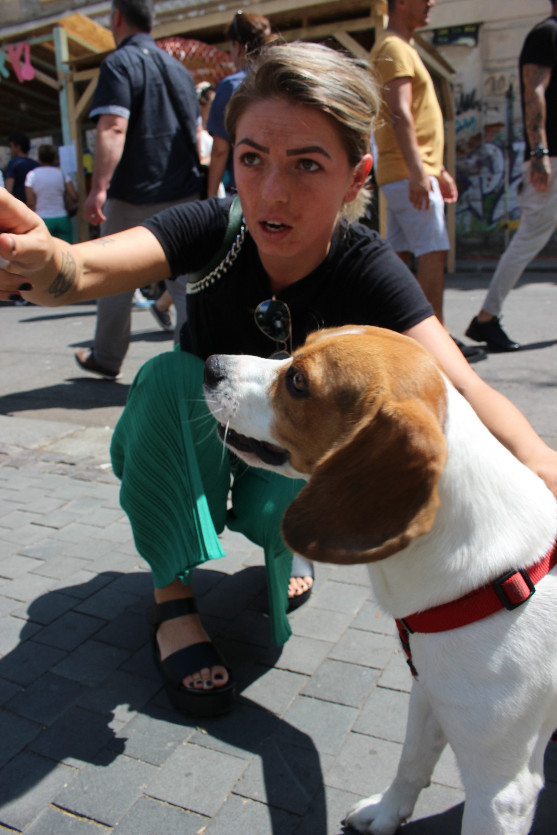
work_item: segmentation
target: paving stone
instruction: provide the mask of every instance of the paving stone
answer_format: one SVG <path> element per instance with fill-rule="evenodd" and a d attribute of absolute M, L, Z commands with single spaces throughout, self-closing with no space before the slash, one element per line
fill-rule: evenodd
<path fill-rule="evenodd" d="M 406 661 L 406 656 L 399 645 L 395 650 L 391 658 L 381 673 L 380 682 L 381 686 L 391 689 L 406 692 L 410 692 L 412 686 L 413 680 L 409 667 Z"/>
<path fill-rule="evenodd" d="M 160 711 L 153 708 L 138 714 L 127 723 L 122 732 L 122 738 L 114 738 L 109 744 L 111 748 L 120 749 L 123 741 L 127 756 L 158 766 L 164 765 L 176 749 L 181 745 L 191 739 L 194 733 L 194 726 L 181 722 L 178 714 L 167 711 Z"/>
<path fill-rule="evenodd" d="M 204 835 L 243 835 L 259 833 L 280 833 L 280 835 L 290 835 L 298 831 L 299 817 L 268 805 L 231 794 L 214 818 L 210 821 L 204 830 Z"/>
<path fill-rule="evenodd" d="M 328 580 L 325 582 L 316 583 L 311 595 L 313 606 L 331 611 L 348 613 L 354 617 L 364 604 L 369 596 L 368 590 L 360 585 L 346 583 L 335 580 Z"/>
<path fill-rule="evenodd" d="M 114 544 L 107 539 L 100 539 L 83 539 L 75 541 L 70 540 L 62 542 L 58 540 L 58 552 L 62 554 L 85 560 L 96 560 L 114 551 Z"/>
<path fill-rule="evenodd" d="M 290 740 L 293 745 L 313 748 L 317 747 L 319 751 L 329 754 L 336 754 L 342 745 L 358 714 L 354 708 L 326 702 L 308 697 L 300 696 L 292 705 L 285 714 L 283 723 L 279 729 L 280 740 Z"/>
<path fill-rule="evenodd" d="M 303 690 L 304 695 L 353 707 L 360 708 L 379 679 L 380 672 L 372 668 L 326 659 L 307 681 Z"/>
<path fill-rule="evenodd" d="M 103 618 L 106 620 L 111 620 L 136 601 L 136 596 L 124 593 L 120 590 L 114 590 L 110 584 L 85 600 L 76 607 L 76 611 L 92 615 L 98 618 Z"/>
<path fill-rule="evenodd" d="M 409 832 L 418 834 L 422 826 L 424 834 L 431 832 L 441 835 L 448 835 L 454 831 L 455 835 L 460 835 L 460 828 L 462 816 L 464 795 L 462 791 L 432 782 L 430 786 L 423 790 L 420 794 L 411 818 L 414 823 Z M 440 809 L 448 811 L 439 814 Z"/>
<path fill-rule="evenodd" d="M 44 807 L 49 805 L 58 792 L 71 780 L 75 772 L 70 768 L 34 754 L 24 752 L 7 764 L 0 773 L 0 805 L 2 822 L 17 830 L 24 830 L 42 811 Z"/>
<path fill-rule="evenodd" d="M 332 766 L 325 771 L 325 784 L 330 787 L 355 793 L 362 797 L 381 792 L 385 790 L 395 776 L 402 748 L 400 744 L 351 732 L 347 737 Z"/>
<path fill-rule="evenodd" d="M 20 602 L 6 597 L 0 597 L 0 618 L 5 618 L 9 615 L 17 612 L 17 617 L 22 617 L 18 610 L 22 608 Z"/>
<path fill-rule="evenodd" d="M 25 575 L 42 564 L 40 560 L 27 557 L 20 555 L 11 555 L 13 556 L 3 558 L 0 563 L 0 575 L 5 578 L 12 579 L 18 578 Z"/>
<path fill-rule="evenodd" d="M 90 540 L 96 541 L 97 540 L 101 543 L 106 543 L 102 547 L 106 547 L 107 542 L 112 548 L 114 540 L 109 536 L 107 528 L 103 532 L 103 536 L 98 535 L 102 532 L 96 526 L 88 525 L 82 522 L 72 521 L 63 528 L 59 530 L 57 534 L 61 542 L 78 544 Z"/>
<path fill-rule="evenodd" d="M 45 726 L 49 726 L 61 716 L 70 707 L 76 702 L 83 689 L 81 685 L 64 678 L 59 677 L 47 671 L 46 673 L 26 687 L 23 691 L 6 703 L 6 708 L 14 713 L 40 723 Z"/>
<path fill-rule="evenodd" d="M 34 681 L 64 658 L 66 653 L 58 649 L 38 644 L 31 640 L 25 640 L 0 660 L 0 675 L 5 679 L 24 686 Z M 20 621 L 24 630 L 28 629 L 35 631 L 37 627 Z"/>
<path fill-rule="evenodd" d="M 48 807 L 26 831 L 26 835 L 106 835 L 107 831 L 106 827 L 91 821 L 73 816 L 64 811 Z"/>
<path fill-rule="evenodd" d="M 315 671 L 331 649 L 331 644 L 325 642 L 299 636 L 293 635 L 283 648 L 280 658 L 277 662 L 277 667 L 306 675 L 310 675 Z"/>
<path fill-rule="evenodd" d="M 327 786 L 322 786 L 315 796 L 310 806 L 304 815 L 297 833 L 327 833 L 327 835 L 349 835 L 342 824 L 348 810 L 360 800 L 359 796 L 347 791 L 343 791 Z"/>
<path fill-rule="evenodd" d="M 94 686 L 99 684 L 121 664 L 128 656 L 127 652 L 119 648 L 109 646 L 93 640 L 89 640 L 78 647 L 52 668 L 55 673 L 80 682 L 89 686 Z"/>
<path fill-rule="evenodd" d="M 30 521 L 16 528 L 4 528 L 0 529 L 0 541 L 12 544 L 19 552 L 26 546 L 30 546 L 39 542 L 45 537 L 46 529 Z"/>
<path fill-rule="evenodd" d="M 269 741 L 261 752 L 261 756 L 252 760 L 243 777 L 234 788 L 235 793 L 300 816 L 305 813 L 323 782 L 323 771 L 333 759 L 324 754 L 320 756 L 315 748 L 301 748 L 288 744 L 281 744 L 278 740 L 274 739 Z"/>
<path fill-rule="evenodd" d="M 396 644 L 390 637 L 349 628 L 329 653 L 329 658 L 382 669 L 389 661 L 395 649 Z"/>
<path fill-rule="evenodd" d="M 108 726 L 105 717 L 75 706 L 66 711 L 64 715 L 36 737 L 29 747 L 31 751 L 59 762 L 78 767 L 82 767 L 84 763 L 98 760 L 97 755 L 102 748 L 106 750 L 105 763 L 110 763 L 117 755 L 116 751 L 105 748 L 115 737 L 114 731 Z M 123 751 L 123 746 L 119 745 L 119 751 Z"/>
<path fill-rule="evenodd" d="M 0 528 L 13 529 L 19 528 L 41 519 L 40 514 L 34 514 L 28 510 L 21 510 L 13 510 L 0 518 Z"/>
<path fill-rule="evenodd" d="M 89 818 L 109 826 L 114 826 L 128 811 L 145 790 L 158 771 L 156 767 L 125 756 L 120 756 L 111 762 L 86 765 L 58 794 L 55 799 L 55 804 L 79 816 Z M 113 791 L 114 786 L 118 787 L 117 792 Z"/>
<path fill-rule="evenodd" d="M 117 616 L 103 627 L 97 634 L 96 640 L 126 649 L 132 652 L 136 650 L 145 644 L 148 637 L 146 619 L 144 613 L 140 614 L 128 610 Z"/>
<path fill-rule="evenodd" d="M 351 623 L 352 617 L 349 613 L 304 606 L 290 618 L 292 631 L 296 635 L 334 643 L 338 642 Z"/>
<path fill-rule="evenodd" d="M 371 694 L 353 726 L 355 732 L 403 743 L 404 739 L 408 712 L 409 694 L 390 690 L 380 687 L 376 687 Z"/>
<path fill-rule="evenodd" d="M 71 578 L 71 585 L 66 581 L 57 585 L 55 589 L 63 591 L 66 594 L 77 599 L 84 600 L 97 592 L 105 586 L 113 581 L 116 575 L 114 572 L 104 572 L 99 574 L 95 573 L 91 570 L 84 569 L 76 573 Z"/>
<path fill-rule="evenodd" d="M 34 574 L 27 574 L 26 576 L 15 580 L 7 581 L 3 586 L 2 593 L 12 598 L 22 602 L 29 603 L 35 600 L 41 595 L 45 594 L 51 591 L 55 582 L 50 578 L 41 576 Z"/>
<path fill-rule="evenodd" d="M 198 835 L 209 831 L 205 828 L 211 819 L 147 797 L 141 797 L 112 831 L 118 835 L 164 835 Z M 248 831 L 244 830 L 244 835 L 248 835 Z"/>
<path fill-rule="evenodd" d="M 32 637 L 32 635 L 40 630 L 40 626 L 36 624 L 30 624 L 23 618 L 17 616 L 17 609 L 21 607 L 21 603 L 15 600 L 11 601 L 16 607 L 12 616 L 2 618 L 2 628 L 0 631 L 0 655 L 5 657 L 16 650 L 22 642 L 24 637 L 23 634 L 25 631 L 25 637 Z M 4 665 L 0 658 L 0 677 L 3 673 Z"/>
<path fill-rule="evenodd" d="M 100 630 L 106 622 L 100 618 L 91 616 L 75 611 L 69 611 L 62 615 L 53 622 L 41 630 L 39 634 L 35 636 L 35 641 L 70 652 Z"/>
<path fill-rule="evenodd" d="M 238 757 L 231 756 L 192 744 L 180 746 L 170 757 L 147 789 L 147 794 L 154 797 L 203 815 L 211 816 L 215 815 L 241 776 L 246 766 L 246 761 Z"/>
<path fill-rule="evenodd" d="M 266 709 L 262 709 L 249 702 L 244 702 L 241 698 L 232 712 L 224 718 L 207 719 L 202 722 L 191 720 L 194 724 L 194 732 L 191 737 L 191 742 L 196 745 L 249 760 L 254 755 L 258 756 L 272 736 L 278 733 L 282 723 L 282 719 Z"/>
<path fill-rule="evenodd" d="M 36 557 L 42 560 L 48 560 L 49 558 L 58 556 L 61 549 L 60 542 L 55 538 L 49 536 L 45 536 L 45 531 L 40 531 L 42 538 L 35 543 L 28 545 L 23 549 L 19 548 L 19 553 L 32 557 Z"/>
<path fill-rule="evenodd" d="M 82 690 L 78 703 L 81 707 L 108 716 L 114 716 L 117 720 L 128 723 L 147 703 L 160 688 L 160 683 L 151 679 L 135 676 L 121 670 L 115 670 L 100 686 Z"/>
<path fill-rule="evenodd" d="M 17 716 L 3 708 L 0 711 L 0 737 L 3 743 L 0 747 L 0 767 L 2 767 L 14 757 L 18 754 L 41 732 L 41 728 L 39 724 Z"/>
<path fill-rule="evenodd" d="M 43 576 L 66 581 L 77 572 L 83 569 L 87 564 L 83 559 L 65 556 L 57 556 L 40 562 L 39 566 L 33 569 L 33 573 Z"/>
<path fill-rule="evenodd" d="M 0 678 L 0 705 L 4 704 L 15 696 L 19 693 L 23 692 L 23 688 L 20 687 L 12 682 L 9 682 L 4 679 Z"/>
<path fill-rule="evenodd" d="M 144 566 L 140 557 L 135 552 L 132 554 L 120 553 L 120 551 L 109 551 L 102 557 L 96 558 L 94 563 L 96 568 L 99 572 L 105 571 L 116 570 L 126 573 L 133 573 Z M 149 571 L 145 565 L 145 567 L 146 574 Z M 122 546 L 118 543 L 118 550 Z M 151 584 L 151 594 L 152 592 L 152 582 Z"/>
<path fill-rule="evenodd" d="M 270 669 L 261 668 L 261 674 L 246 687 L 242 691 L 242 697 L 251 701 L 278 715 L 283 715 L 294 699 L 307 684 L 307 677 L 299 674 L 284 670 L 274 668 Z"/>

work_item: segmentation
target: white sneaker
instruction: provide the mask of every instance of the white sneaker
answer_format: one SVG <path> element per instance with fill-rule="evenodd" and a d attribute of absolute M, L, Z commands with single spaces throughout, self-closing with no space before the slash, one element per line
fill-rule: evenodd
<path fill-rule="evenodd" d="M 151 308 L 154 303 L 152 300 L 148 299 L 144 296 L 139 288 L 137 288 L 134 293 L 132 305 L 136 308 L 143 309 Z"/>

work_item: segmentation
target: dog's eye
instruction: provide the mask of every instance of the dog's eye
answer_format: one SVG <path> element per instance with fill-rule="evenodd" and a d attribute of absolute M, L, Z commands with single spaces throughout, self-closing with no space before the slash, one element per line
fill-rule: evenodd
<path fill-rule="evenodd" d="M 309 397 L 309 387 L 305 376 L 300 370 L 292 366 L 288 370 L 286 376 L 286 384 L 289 391 L 294 397 Z"/>

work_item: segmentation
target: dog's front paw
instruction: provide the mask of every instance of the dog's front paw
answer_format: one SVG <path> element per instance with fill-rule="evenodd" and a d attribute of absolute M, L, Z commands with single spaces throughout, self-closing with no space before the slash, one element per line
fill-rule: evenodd
<path fill-rule="evenodd" d="M 345 824 L 364 835 L 393 835 L 404 820 L 393 806 L 386 801 L 385 795 L 379 794 L 371 796 L 360 801 L 350 810 L 345 819 Z"/>

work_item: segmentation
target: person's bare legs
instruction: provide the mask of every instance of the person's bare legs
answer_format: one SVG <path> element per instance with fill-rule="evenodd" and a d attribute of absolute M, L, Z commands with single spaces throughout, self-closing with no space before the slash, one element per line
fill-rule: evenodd
<path fill-rule="evenodd" d="M 157 640 L 162 660 L 177 651 L 196 643 L 210 640 L 197 614 L 191 614 L 169 620 L 160 624 L 157 631 Z M 199 690 L 223 687 L 228 681 L 228 674 L 224 666 L 216 666 L 211 668 L 205 668 L 183 679 L 183 687 L 192 687 Z M 155 602 L 159 604 L 169 601 L 194 597 L 192 586 L 183 585 L 178 579 L 168 586 L 154 589 Z"/>
<path fill-rule="evenodd" d="M 435 314 L 441 323 L 443 323 L 443 303 L 446 257 L 446 251 L 437 251 L 422 254 L 418 260 L 417 279 L 433 309 Z"/>

